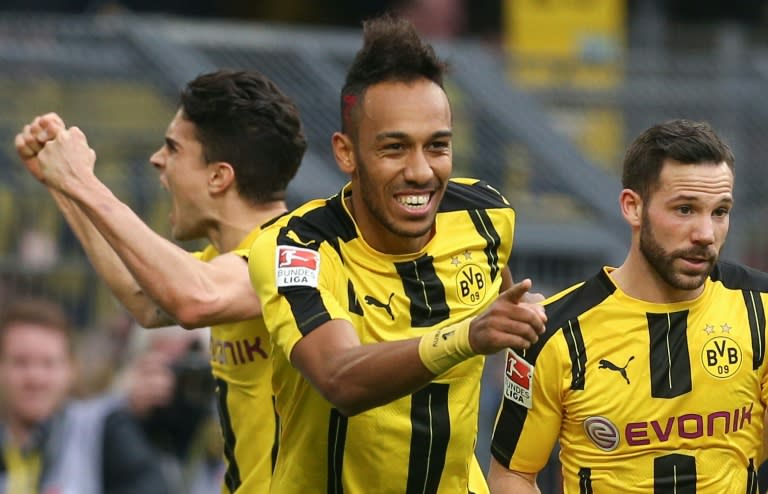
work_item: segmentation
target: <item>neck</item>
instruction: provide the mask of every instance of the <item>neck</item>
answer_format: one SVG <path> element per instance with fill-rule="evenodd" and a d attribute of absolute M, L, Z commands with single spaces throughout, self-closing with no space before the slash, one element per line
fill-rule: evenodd
<path fill-rule="evenodd" d="M 228 252 L 236 248 L 253 230 L 275 217 L 288 210 L 283 200 L 253 205 L 241 205 L 237 208 L 221 215 L 220 219 L 209 231 L 207 236 L 209 240 L 220 253 Z"/>
<path fill-rule="evenodd" d="M 21 421 L 12 419 L 8 419 L 6 423 L 6 429 L 8 436 L 8 441 L 12 444 L 18 447 L 25 445 L 28 441 L 32 431 L 32 428 L 25 424 Z"/>

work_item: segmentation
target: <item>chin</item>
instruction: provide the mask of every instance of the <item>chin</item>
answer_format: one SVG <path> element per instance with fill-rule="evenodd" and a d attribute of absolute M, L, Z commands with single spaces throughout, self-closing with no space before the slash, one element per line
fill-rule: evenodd
<path fill-rule="evenodd" d="M 703 286 L 708 276 L 708 272 L 707 274 L 698 274 L 694 275 L 686 274 L 677 274 L 676 279 L 675 288 L 688 291 L 698 289 Z"/>
<path fill-rule="evenodd" d="M 432 224 L 425 227 L 416 228 L 416 227 L 407 228 L 403 228 L 400 230 L 400 234 L 406 237 L 413 238 L 420 238 L 426 236 L 430 234 L 432 230 Z"/>
<path fill-rule="evenodd" d="M 55 413 L 55 409 L 49 408 L 43 409 L 45 410 L 40 409 L 28 410 L 21 411 L 20 414 L 23 418 L 23 421 L 28 424 L 37 424 L 42 422 L 46 420 Z"/>

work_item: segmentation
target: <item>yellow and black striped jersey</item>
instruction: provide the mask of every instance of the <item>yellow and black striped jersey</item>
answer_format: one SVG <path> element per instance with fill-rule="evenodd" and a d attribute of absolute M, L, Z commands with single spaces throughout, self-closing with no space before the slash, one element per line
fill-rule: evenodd
<path fill-rule="evenodd" d="M 532 473 L 542 470 L 557 439 L 561 447 L 560 455 L 565 493 L 758 493 L 756 470 L 760 461 L 764 415 L 768 391 L 765 351 L 766 328 L 765 307 L 768 296 L 768 275 L 743 266 L 719 262 L 705 283 L 703 293 L 692 301 L 664 304 L 649 303 L 629 297 L 614 284 L 606 267 L 592 279 L 576 285 L 546 300 L 547 333 L 527 352 L 507 351 L 503 401 L 498 415 L 492 442 L 492 453 L 499 462 L 513 470 Z"/>
<path fill-rule="evenodd" d="M 363 344 L 414 338 L 484 310 L 501 290 L 502 270 L 508 262 L 513 238 L 514 212 L 500 194 L 485 183 L 467 179 L 451 179 L 436 216 L 435 235 L 421 251 L 405 255 L 390 255 L 375 251 L 363 239 L 343 201 L 351 192 L 348 185 L 331 199 L 311 201 L 264 230 L 253 245 L 249 258 L 251 279 L 263 305 L 264 316 L 273 341 L 273 383 L 281 425 L 281 444 L 273 479 L 273 493 L 450 493 L 487 492 L 485 481 L 474 454 L 478 415 L 479 387 L 484 358 L 475 357 L 452 368 L 418 392 L 349 418 L 338 413 L 291 365 L 289 358 L 294 345 L 317 327 L 335 318 L 350 321 Z"/>
<path fill-rule="evenodd" d="M 274 463 L 277 452 L 277 423 L 271 383 L 272 370 L 270 358 L 271 347 L 268 333 L 262 318 L 212 326 L 210 333 L 211 366 L 216 384 L 217 404 L 225 446 L 224 450 L 227 467 L 221 494 L 268 492 Z M 258 227 L 245 238 L 233 252 L 247 259 L 250 246 L 261 231 Z M 218 251 L 210 244 L 203 252 L 192 253 L 196 257 L 207 262 L 218 256 Z"/>

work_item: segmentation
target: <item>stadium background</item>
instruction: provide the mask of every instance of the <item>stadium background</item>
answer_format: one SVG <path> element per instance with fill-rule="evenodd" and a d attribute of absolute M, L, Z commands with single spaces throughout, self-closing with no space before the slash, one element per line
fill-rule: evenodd
<path fill-rule="evenodd" d="M 98 156 L 97 174 L 159 232 L 168 232 L 168 203 L 148 162 L 175 110 L 177 89 L 199 73 L 219 67 L 258 69 L 271 78 L 299 105 L 310 146 L 289 198 L 290 205 L 336 192 L 345 179 L 337 170 L 330 151 L 330 136 L 338 127 L 338 95 L 346 69 L 360 43 L 359 20 L 387 9 L 396 9 L 411 18 L 453 67 L 448 85 L 455 118 L 455 175 L 482 177 L 501 190 L 517 210 L 518 221 L 512 265 L 515 278 L 532 277 L 536 289 L 546 294 L 593 273 L 601 264 L 620 264 L 630 235 L 618 214 L 619 173 L 623 151 L 629 140 L 651 124 L 674 117 L 709 120 L 731 144 L 737 156 L 736 204 L 724 256 L 763 269 L 768 268 L 768 235 L 764 226 L 768 205 L 765 195 L 768 117 L 768 4 L 759 0 L 558 0 L 264 1 L 260 2 L 197 0 L 134 1 L 0 0 L 0 302 L 17 293 L 46 293 L 63 300 L 82 329 L 110 325 L 121 310 L 94 273 L 47 193 L 20 169 L 13 147 L 13 135 L 36 114 L 54 110 L 85 131 Z M 487 463 L 487 439 L 496 405 L 499 374 L 490 371 L 486 376 L 479 451 L 482 462 Z"/>

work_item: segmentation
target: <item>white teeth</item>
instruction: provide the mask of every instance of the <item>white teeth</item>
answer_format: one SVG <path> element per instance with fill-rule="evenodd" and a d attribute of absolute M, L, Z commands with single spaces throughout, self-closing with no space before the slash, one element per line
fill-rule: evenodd
<path fill-rule="evenodd" d="M 425 205 L 428 203 L 430 195 L 428 194 L 421 194 L 423 195 L 418 195 L 398 196 L 397 199 L 398 202 L 409 207 L 420 207 Z"/>

